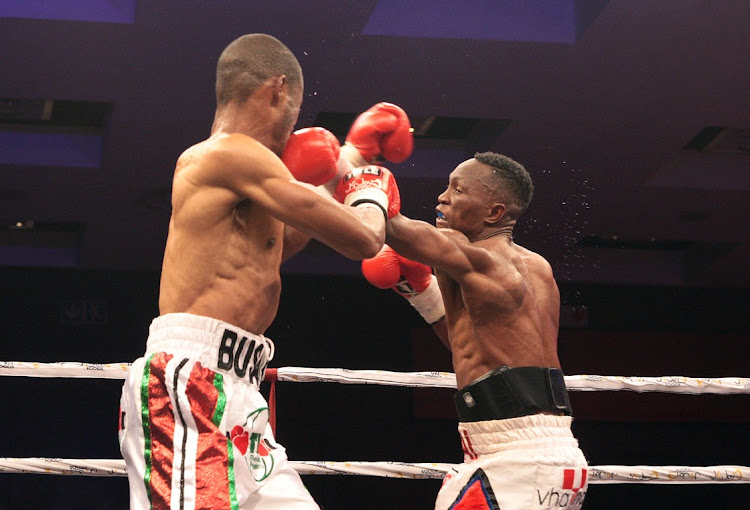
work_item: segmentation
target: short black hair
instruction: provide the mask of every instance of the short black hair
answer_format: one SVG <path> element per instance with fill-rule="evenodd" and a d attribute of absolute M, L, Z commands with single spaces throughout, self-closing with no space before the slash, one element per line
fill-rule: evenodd
<path fill-rule="evenodd" d="M 534 186 L 529 173 L 521 164 L 509 157 L 504 155 L 492 152 L 484 152 L 473 155 L 475 160 L 492 168 L 492 175 L 500 178 L 499 181 L 492 180 L 497 184 L 493 186 L 493 192 L 500 193 L 501 188 L 514 203 L 518 210 L 516 217 L 521 215 L 527 208 L 532 198 Z"/>
<path fill-rule="evenodd" d="M 216 95 L 217 105 L 221 106 L 233 101 L 242 102 L 252 95 L 258 88 L 270 78 L 285 75 L 289 86 L 293 88 L 303 86 L 303 79 L 301 67 L 298 61 L 291 51 L 280 41 L 274 37 L 266 34 L 247 34 L 236 39 L 224 49 L 217 64 L 216 77 Z"/>

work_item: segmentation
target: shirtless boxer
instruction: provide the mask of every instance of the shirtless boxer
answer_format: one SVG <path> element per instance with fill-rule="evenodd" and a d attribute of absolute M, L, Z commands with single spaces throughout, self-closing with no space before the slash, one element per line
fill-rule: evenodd
<path fill-rule="evenodd" d="M 172 210 L 162 268 L 158 316 L 151 324 L 144 356 L 134 362 L 122 390 L 120 443 L 129 476 L 131 509 L 318 509 L 296 472 L 289 466 L 284 448 L 276 443 L 269 426 L 267 404 L 258 389 L 267 364 L 274 354 L 274 344 L 262 335 L 276 316 L 280 292 L 280 264 L 313 236 L 349 258 L 358 259 L 375 255 L 384 242 L 386 216 L 398 213 L 398 191 L 388 171 L 350 172 L 351 163 L 339 161 L 339 143 L 333 135 L 320 128 L 309 128 L 291 135 L 303 97 L 303 77 L 298 61 L 282 43 L 267 34 L 242 35 L 226 47 L 218 61 L 216 88 L 217 106 L 210 138 L 187 149 L 178 159 L 173 179 Z M 378 104 L 350 131 L 346 152 L 366 161 L 376 153 L 389 152 L 399 158 L 411 151 L 411 135 L 405 114 L 398 118 L 399 107 Z M 348 185 L 335 188 L 337 201 L 303 180 L 338 183 L 344 174 Z"/>
<path fill-rule="evenodd" d="M 457 166 L 451 174 L 447 188 L 438 198 L 436 227 L 398 215 L 388 222 L 387 245 L 374 259 L 363 261 L 363 273 L 372 284 L 384 288 L 390 286 L 413 303 L 450 349 L 459 390 L 455 397 L 459 420 L 458 428 L 465 462 L 447 475 L 436 501 L 435 509 L 529 509 L 580 508 L 587 489 L 587 462 L 571 431 L 571 411 L 557 353 L 560 297 L 550 264 L 543 257 L 513 242 L 513 227 L 532 199 L 533 184 L 527 171 L 511 158 L 493 153 L 481 153 Z M 429 267 L 436 268 L 436 279 Z"/>

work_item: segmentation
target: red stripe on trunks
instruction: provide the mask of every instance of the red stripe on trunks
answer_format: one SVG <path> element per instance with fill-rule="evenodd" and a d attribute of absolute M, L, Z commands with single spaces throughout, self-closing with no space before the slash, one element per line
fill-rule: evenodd
<path fill-rule="evenodd" d="M 471 459 L 476 459 L 478 456 L 474 449 L 469 435 L 466 430 L 462 430 L 461 433 L 462 442 L 464 445 L 464 449 Z"/>
<path fill-rule="evenodd" d="M 153 510 L 170 509 L 172 477 L 173 472 L 175 419 L 168 392 L 165 379 L 165 369 L 172 356 L 164 353 L 158 353 L 152 357 L 148 387 L 148 405 L 149 427 L 151 438 L 151 451 L 152 467 L 150 479 L 150 487 L 152 506 Z"/>
<path fill-rule="evenodd" d="M 190 403 L 191 412 L 197 428 L 198 436 L 196 458 L 196 508 L 209 508 L 219 510 L 231 509 L 230 492 L 228 439 L 212 420 L 219 400 L 219 393 L 214 384 L 215 372 L 202 367 L 199 363 L 195 363 L 193 368 L 185 391 Z"/>

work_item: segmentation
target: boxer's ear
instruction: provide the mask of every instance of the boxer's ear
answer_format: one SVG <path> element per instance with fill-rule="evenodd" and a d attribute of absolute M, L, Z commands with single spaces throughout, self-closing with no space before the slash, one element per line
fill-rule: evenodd
<path fill-rule="evenodd" d="M 486 217 L 485 216 L 485 221 L 488 225 L 495 226 L 502 220 L 506 213 L 507 209 L 505 205 L 498 202 L 494 202 L 489 205 L 488 209 L 488 213 Z"/>
<path fill-rule="evenodd" d="M 288 93 L 288 81 L 286 75 L 281 75 L 272 79 L 271 88 L 271 105 L 275 107 L 279 105 L 285 97 Z"/>

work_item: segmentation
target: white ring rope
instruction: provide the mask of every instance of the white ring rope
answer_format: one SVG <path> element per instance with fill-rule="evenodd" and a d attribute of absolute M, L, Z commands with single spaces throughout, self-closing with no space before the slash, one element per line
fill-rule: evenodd
<path fill-rule="evenodd" d="M 638 377 L 580 375 L 564 377 L 569 390 L 578 391 L 623 390 L 642 392 L 656 391 L 695 394 L 705 393 L 734 394 L 750 394 L 750 379 L 737 377 L 715 378 L 692 378 L 680 376 Z M 589 474 L 590 483 L 707 483 L 729 482 L 750 483 L 750 467 L 729 465 L 701 467 L 681 466 L 591 466 Z M 377 370 L 362 370 L 286 367 L 277 369 L 277 380 L 292 382 L 336 382 L 346 384 L 370 384 L 415 387 L 431 387 L 456 388 L 455 374 L 444 372 L 416 372 L 408 373 Z M 426 463 L 342 461 L 290 461 L 292 467 L 301 474 L 352 474 L 399 478 L 441 478 L 455 465 L 439 463 Z M 110 459 L 0 458 L 0 472 L 97 476 L 126 476 L 124 460 Z M 126 379 L 130 363 L 94 364 L 75 362 L 42 363 L 30 362 L 0 362 L 0 376 L 56 377 Z"/>
<path fill-rule="evenodd" d="M 639 392 L 664 392 L 688 394 L 750 394 L 750 378 L 734 377 L 710 378 L 696 378 L 681 376 L 661 376 L 655 377 L 627 376 L 574 375 L 565 377 L 566 387 L 572 391 L 606 391 L 625 390 Z M 444 372 L 394 372 L 378 370 L 354 370 L 335 368 L 316 368 L 284 367 L 278 369 L 278 380 L 290 382 L 334 382 L 346 384 L 370 384 L 415 387 L 429 387 L 456 388 L 455 374 Z M 130 363 L 93 364 L 78 362 L 68 362 L 48 363 L 0 361 L 0 376 L 52 377 L 126 379 Z"/>
<path fill-rule="evenodd" d="M 126 379 L 131 365 L 127 363 L 96 364 L 79 362 L 64 362 L 48 363 L 28 362 L 0 361 L 0 375 L 9 376 L 37 377 L 48 378 L 58 377 L 63 378 L 88 378 L 111 379 Z"/>
<path fill-rule="evenodd" d="M 699 467 L 683 466 L 628 466 L 605 465 L 601 466 L 590 466 L 588 475 L 590 484 L 642 483 L 673 484 L 734 483 L 750 483 L 750 467 L 745 466 L 725 465 Z M 441 479 L 456 464 L 442 463 L 429 463 L 338 461 L 290 461 L 290 465 L 301 475 L 362 475 L 395 478 L 428 479 Z M 124 460 L 91 459 L 29 458 L 0 458 L 0 473 L 49 474 L 95 476 L 126 476 Z"/>

